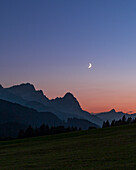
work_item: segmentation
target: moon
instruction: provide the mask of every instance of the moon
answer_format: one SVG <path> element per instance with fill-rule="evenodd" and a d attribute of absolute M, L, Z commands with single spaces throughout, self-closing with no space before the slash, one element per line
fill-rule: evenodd
<path fill-rule="evenodd" d="M 92 64 L 90 62 L 88 68 L 89 70 L 92 66 Z"/>

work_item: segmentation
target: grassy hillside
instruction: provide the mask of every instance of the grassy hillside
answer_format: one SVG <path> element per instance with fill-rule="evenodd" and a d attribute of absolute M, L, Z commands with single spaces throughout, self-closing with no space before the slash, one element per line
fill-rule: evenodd
<path fill-rule="evenodd" d="M 32 138 L 19 140 L 5 141 L 0 141 L 0 169 L 16 169 L 20 170 L 25 169 L 69 169 L 69 170 L 74 169 L 118 169 L 136 169 L 136 124 L 134 125 L 121 126 L 119 127 L 100 129 L 96 129 L 92 130 L 75 132 L 63 134 L 49 136 Z"/>

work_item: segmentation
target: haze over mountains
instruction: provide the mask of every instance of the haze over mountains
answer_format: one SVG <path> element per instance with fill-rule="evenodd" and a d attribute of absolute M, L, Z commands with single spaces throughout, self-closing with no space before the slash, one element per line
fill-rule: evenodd
<path fill-rule="evenodd" d="M 89 128 L 90 127 L 98 127 L 97 125 L 92 123 L 89 121 L 83 119 L 71 118 L 70 118 L 65 122 L 59 119 L 57 116 L 50 112 L 39 112 L 33 109 L 23 106 L 19 104 L 13 103 L 0 99 L 0 137 L 16 137 L 20 129 L 28 127 L 28 125 L 30 125 L 34 128 L 39 127 L 43 124 L 50 126 L 60 126 L 69 127 L 67 126 L 81 128 L 84 130 Z"/>
<path fill-rule="evenodd" d="M 111 124 L 112 120 L 116 120 L 123 119 L 121 118 L 125 115 L 127 119 L 128 117 L 135 118 L 136 116 L 136 114 L 129 114 L 121 112 L 116 112 L 115 109 L 110 110 L 112 111 L 99 113 L 98 112 L 97 117 L 98 117 L 104 121 L 108 120 Z"/>
<path fill-rule="evenodd" d="M 126 114 L 122 112 L 116 112 L 114 109 L 110 110 L 112 111 L 95 114 L 90 114 L 90 113 L 83 110 L 82 109 L 77 99 L 70 93 L 69 92 L 64 95 L 64 97 L 50 100 L 43 94 L 42 90 L 36 90 L 34 86 L 35 85 L 33 85 L 29 83 L 25 83 L 27 84 L 22 84 L 13 86 L 8 88 L 3 88 L 0 84 L 0 118 L 1 116 L 0 124 L 7 124 L 8 122 L 8 126 L 9 128 L 11 124 L 17 122 L 16 126 L 20 127 L 25 126 L 30 124 L 33 126 L 39 126 L 44 123 L 50 125 L 50 126 L 54 125 L 55 126 L 59 125 L 70 126 L 75 126 L 83 128 L 81 129 L 86 129 L 90 126 L 97 127 L 102 127 L 103 121 L 109 120 L 110 123 L 113 119 L 117 120 L 121 119 L 125 114 L 127 118 L 131 116 L 132 118 L 136 117 L 136 114 Z"/>
<path fill-rule="evenodd" d="M 70 93 L 66 93 L 64 97 L 62 98 L 58 98 L 51 100 L 50 100 L 45 96 L 41 90 L 35 90 L 35 88 L 32 84 L 28 83 L 24 84 L 13 86 L 9 88 L 3 88 L 1 85 L 0 90 L 0 99 L 1 99 L 15 103 L 21 104 L 21 105 L 29 107 L 41 112 L 51 112 L 57 116 L 62 120 L 66 120 L 69 118 L 75 118 L 84 119 L 96 124 L 100 126 L 102 125 L 103 121 L 99 118 L 87 112 L 82 110 L 76 98 Z"/>

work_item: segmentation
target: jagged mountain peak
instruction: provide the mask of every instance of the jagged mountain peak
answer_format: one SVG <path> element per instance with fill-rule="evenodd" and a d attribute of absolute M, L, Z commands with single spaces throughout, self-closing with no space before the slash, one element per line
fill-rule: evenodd
<path fill-rule="evenodd" d="M 93 122 L 97 124 L 97 123 L 101 125 L 102 123 L 98 120 L 100 119 L 96 117 L 91 115 L 87 112 L 83 111 L 78 101 L 74 95 L 72 93 L 68 92 L 62 97 L 50 100 L 44 95 L 42 90 L 36 90 L 34 86 L 35 85 L 33 85 L 29 83 L 22 83 L 24 84 L 17 85 L 7 88 L 3 88 L 3 90 L 1 90 L 0 97 L 2 99 L 20 104 L 31 108 L 35 108 L 40 111 L 48 111 L 52 112 L 62 119 L 63 120 L 65 120 L 70 117 L 82 118 Z"/>
<path fill-rule="evenodd" d="M 27 101 L 36 101 L 40 102 L 44 104 L 48 101 L 48 98 L 44 95 L 42 90 L 36 90 L 33 84 L 29 83 L 22 83 L 24 84 L 17 85 L 7 88 L 8 91 L 13 94 L 18 96 Z"/>
<path fill-rule="evenodd" d="M 70 113 L 79 113 L 81 110 L 80 104 L 79 103 L 75 97 L 74 97 L 72 93 L 68 92 L 63 96 L 65 97 L 60 98 L 62 97 L 58 98 L 58 97 L 55 99 L 50 100 L 50 107 L 52 107 L 63 112 Z"/>
<path fill-rule="evenodd" d="M 116 113 L 115 109 L 113 109 L 108 112 L 112 112 Z"/>
<path fill-rule="evenodd" d="M 65 98 L 71 99 L 75 99 L 75 98 L 72 93 L 68 92 L 64 95 L 64 97 L 62 98 L 67 99 Z"/>
<path fill-rule="evenodd" d="M 65 101 L 69 100 L 73 99 L 71 100 L 76 100 L 76 99 L 72 93 L 68 92 L 62 97 L 57 97 L 54 99 L 49 100 L 54 102 L 55 101 L 61 101 L 64 100 L 62 101 L 66 100 Z"/>
<path fill-rule="evenodd" d="M 15 85 L 7 89 L 17 89 L 27 91 L 35 91 L 35 88 L 33 84 L 27 83 L 23 83 L 19 85 Z"/>
<path fill-rule="evenodd" d="M 68 92 L 67 92 L 62 99 L 62 101 L 63 99 L 65 103 L 69 103 L 70 105 L 73 104 L 78 107 L 80 108 L 79 102 L 77 100 L 72 93 Z"/>
<path fill-rule="evenodd" d="M 41 90 L 37 90 L 38 93 L 42 95 L 44 95 L 43 91 Z"/>

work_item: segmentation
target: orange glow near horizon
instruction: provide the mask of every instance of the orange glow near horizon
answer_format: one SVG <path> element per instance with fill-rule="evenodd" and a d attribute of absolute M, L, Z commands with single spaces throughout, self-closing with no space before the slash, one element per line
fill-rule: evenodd
<path fill-rule="evenodd" d="M 45 95 L 50 98 L 63 97 L 67 91 L 71 92 L 78 101 L 83 110 L 85 110 L 91 113 L 97 113 L 111 111 L 109 110 L 114 109 L 117 111 L 121 111 L 125 113 L 136 113 L 136 95 L 135 97 L 136 92 L 132 91 L 126 92 L 125 89 L 114 91 L 114 88 L 112 91 L 108 90 L 103 90 L 98 92 L 97 90 L 91 91 L 86 90 L 74 89 L 74 93 L 72 90 L 66 90 L 63 87 L 60 91 L 59 89 L 56 91 L 51 91 L 51 90 L 47 92 L 46 90 Z M 64 90 L 64 92 L 63 94 L 61 90 Z"/>
<path fill-rule="evenodd" d="M 75 90 L 74 94 L 73 92 L 69 90 L 65 90 L 65 93 L 63 93 L 58 90 L 59 91 L 53 94 L 53 92 L 46 96 L 50 98 L 50 99 L 58 97 L 63 97 L 67 91 L 71 92 L 78 101 L 82 109 L 87 111 L 91 113 L 97 113 L 111 111 L 109 110 L 114 109 L 118 112 L 119 111 L 121 111 L 125 113 L 136 113 L 136 97 L 134 93 L 126 93 L 120 92 L 116 93 L 112 92 L 110 93 L 102 92 L 98 93 L 97 91 L 91 92 L 89 93 L 84 91 L 76 90 Z M 45 96 L 47 94 L 48 94 L 46 90 Z M 59 95 L 56 94 L 58 93 Z"/>
<path fill-rule="evenodd" d="M 121 111 L 125 113 L 132 114 L 132 113 L 136 113 L 136 99 L 133 98 L 133 100 L 129 98 L 130 99 L 124 99 L 118 96 L 117 95 L 117 99 L 113 99 L 113 100 L 109 98 L 104 98 L 100 97 L 99 99 L 97 98 L 96 97 L 94 101 L 93 98 L 94 97 L 91 97 L 85 100 L 83 99 L 80 100 L 80 104 L 83 110 L 85 110 L 91 113 L 97 113 L 111 111 L 109 110 L 114 109 L 118 112 Z"/>
<path fill-rule="evenodd" d="M 135 87 L 133 87 L 127 91 L 125 90 L 126 88 L 127 87 L 118 89 L 112 88 L 112 90 L 107 88 L 103 88 L 99 89 L 83 87 L 81 88 L 76 88 L 76 85 L 73 87 L 69 84 L 66 86 L 58 84 L 58 86 L 56 83 L 55 89 L 53 83 L 51 84 L 47 82 L 48 83 L 39 83 L 33 82 L 34 86 L 35 86 L 36 90 L 43 90 L 44 93 L 46 97 L 50 98 L 48 99 L 53 99 L 57 97 L 63 97 L 67 92 L 71 92 L 78 101 L 82 109 L 87 111 L 90 113 L 97 113 L 111 111 L 109 110 L 114 109 L 117 111 L 121 111 L 125 113 L 131 113 L 129 114 L 136 113 L 136 91 Z M 3 87 L 8 87 L 13 85 L 3 85 Z"/>

